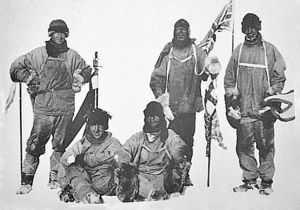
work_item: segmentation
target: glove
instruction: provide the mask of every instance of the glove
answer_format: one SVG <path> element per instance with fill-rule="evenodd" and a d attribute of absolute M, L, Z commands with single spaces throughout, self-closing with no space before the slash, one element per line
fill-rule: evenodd
<path fill-rule="evenodd" d="M 75 158 L 75 162 L 81 165 L 81 166 L 85 165 L 85 163 L 84 159 L 85 153 L 84 153 L 77 155 Z"/>
<path fill-rule="evenodd" d="M 27 85 L 28 86 L 27 91 L 30 95 L 31 97 L 35 97 L 37 94 L 39 89 L 40 81 L 40 80 L 36 71 L 35 70 L 31 70 L 29 75 L 25 81 L 25 82 Z"/>
<path fill-rule="evenodd" d="M 80 75 L 80 74 L 82 70 L 80 69 L 76 69 L 74 72 L 73 77 L 73 81 L 72 88 L 75 93 L 77 93 L 81 91 L 81 86 L 82 88 L 84 80 L 83 76 Z"/>
<path fill-rule="evenodd" d="M 238 128 L 240 123 L 241 117 L 239 103 L 239 99 L 238 97 L 233 95 L 229 96 L 228 96 L 225 94 L 224 98 L 225 102 L 226 114 L 226 118 L 228 122 L 231 126 L 232 127 L 236 129 Z"/>
<path fill-rule="evenodd" d="M 75 158 L 73 154 L 72 156 L 70 156 L 68 157 L 66 162 L 67 162 L 68 165 L 74 162 L 75 162 Z"/>
<path fill-rule="evenodd" d="M 164 113 L 167 119 L 171 121 L 174 120 L 174 116 L 171 109 L 170 110 L 169 103 L 169 93 L 165 93 L 161 95 L 157 98 L 157 100 L 160 104 L 161 102 L 161 104 L 163 108 Z"/>
<path fill-rule="evenodd" d="M 212 75 L 219 74 L 221 70 L 221 64 L 218 59 L 218 57 L 214 56 L 210 56 L 205 59 L 204 67 L 205 65 L 205 71 L 209 73 L 210 74 L 214 74 Z"/>

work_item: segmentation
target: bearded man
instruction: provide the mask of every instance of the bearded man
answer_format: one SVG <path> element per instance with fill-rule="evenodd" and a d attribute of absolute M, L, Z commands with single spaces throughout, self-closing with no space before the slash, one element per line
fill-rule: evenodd
<path fill-rule="evenodd" d="M 128 164 L 135 167 L 137 169 L 136 175 L 138 179 L 138 189 L 134 191 L 138 194 L 133 196 L 125 194 L 130 189 L 123 189 L 126 191 L 122 191 L 123 187 L 118 185 L 116 194 L 120 200 L 124 202 L 132 201 L 135 199 L 146 200 L 161 200 L 168 199 L 170 194 L 173 193 L 170 189 L 166 189 L 167 183 L 165 183 L 166 179 L 165 170 L 171 161 L 177 161 L 184 164 L 182 168 L 182 172 L 187 171 L 189 166 L 186 160 L 184 153 L 186 145 L 176 133 L 166 127 L 166 123 L 162 105 L 155 101 L 151 101 L 146 107 L 144 111 L 144 123 L 143 130 L 130 137 L 124 144 L 121 151 L 117 155 L 117 161 L 120 166 Z M 134 199 L 133 200 L 125 200 L 129 197 Z M 186 180 L 182 180 L 184 186 Z M 122 190 L 118 190 L 119 187 Z"/>
<path fill-rule="evenodd" d="M 230 104 L 232 100 L 239 108 L 238 119 L 233 119 L 237 137 L 236 151 L 243 174 L 243 184 L 233 188 L 234 192 L 244 192 L 250 189 L 259 188 L 259 193 L 267 195 L 273 193 L 272 184 L 275 171 L 274 158 L 275 153 L 274 140 L 274 125 L 275 119 L 264 110 L 264 99 L 269 96 L 281 93 L 286 80 L 284 72 L 286 68 L 285 62 L 280 53 L 274 45 L 262 39 L 261 30 L 261 22 L 258 16 L 252 13 L 249 13 L 244 16 L 242 23 L 242 31 L 245 35 L 245 40 L 235 48 L 228 64 L 224 78 L 225 96 L 225 100 Z M 259 166 L 255 157 L 255 152 L 254 143 L 256 143 L 256 147 L 259 151 Z M 262 179 L 259 187 L 258 185 L 258 178 Z"/>
<path fill-rule="evenodd" d="M 186 153 L 188 162 L 192 162 L 194 139 L 195 130 L 196 112 L 199 112 L 203 110 L 201 91 L 201 81 L 207 80 L 209 74 L 206 68 L 205 59 L 207 58 L 207 54 L 199 47 L 194 43 L 195 39 L 190 38 L 190 25 L 185 19 L 179 19 L 174 26 L 173 37 L 172 41 L 166 44 L 161 53 L 156 63 L 155 68 L 151 75 L 150 86 L 155 97 L 158 101 L 168 105 L 170 109 L 169 111 L 164 107 L 167 118 L 170 120 L 169 128 L 176 132 L 183 140 L 188 145 Z"/>

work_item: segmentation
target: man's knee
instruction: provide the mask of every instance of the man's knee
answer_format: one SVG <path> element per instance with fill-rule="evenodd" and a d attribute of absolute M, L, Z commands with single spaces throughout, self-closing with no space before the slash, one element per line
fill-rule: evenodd
<path fill-rule="evenodd" d="M 38 135 L 33 135 L 28 139 L 27 143 L 26 152 L 27 152 L 33 156 L 39 157 L 40 156 L 44 154 L 45 152 L 45 145 L 41 145 L 39 142 L 39 140 L 37 136 Z"/>

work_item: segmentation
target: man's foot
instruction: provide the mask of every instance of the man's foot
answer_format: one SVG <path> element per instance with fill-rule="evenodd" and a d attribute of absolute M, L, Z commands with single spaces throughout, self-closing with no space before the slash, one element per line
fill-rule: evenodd
<path fill-rule="evenodd" d="M 245 192 L 249 190 L 254 190 L 252 189 L 257 188 L 258 190 L 258 185 L 256 181 L 256 179 L 252 179 L 254 180 L 243 180 L 244 184 L 241 185 L 233 188 L 233 191 L 236 192 Z"/>
<path fill-rule="evenodd" d="M 103 199 L 102 199 L 101 195 L 94 193 L 90 193 L 86 195 L 83 201 L 83 203 L 88 204 L 99 204 L 104 203 Z"/>
<path fill-rule="evenodd" d="M 32 185 L 28 184 L 22 184 L 18 190 L 17 189 L 16 194 L 28 194 L 32 189 Z"/>
<path fill-rule="evenodd" d="M 187 174 L 184 182 L 184 186 L 193 186 L 193 184 L 190 178 L 189 174 Z"/>
<path fill-rule="evenodd" d="M 165 200 L 169 198 L 169 194 L 164 190 L 156 190 L 152 192 L 150 198 L 150 200 L 158 201 L 159 200 Z"/>
<path fill-rule="evenodd" d="M 259 188 L 259 193 L 263 195 L 269 195 L 273 192 L 272 185 L 273 181 L 272 180 L 268 181 L 265 181 L 263 179 Z"/>
<path fill-rule="evenodd" d="M 49 181 L 48 186 L 50 189 L 55 189 L 59 188 L 59 183 L 56 181 Z"/>
<path fill-rule="evenodd" d="M 70 185 L 67 185 L 65 188 L 58 192 L 58 193 L 60 200 L 67 203 L 70 202 L 74 202 L 75 200 L 73 193 L 73 189 L 72 188 Z"/>
<path fill-rule="evenodd" d="M 49 181 L 48 185 L 50 188 L 51 189 L 55 189 L 59 188 L 59 185 L 57 181 L 57 173 L 59 173 L 55 170 L 51 170 L 49 174 Z"/>

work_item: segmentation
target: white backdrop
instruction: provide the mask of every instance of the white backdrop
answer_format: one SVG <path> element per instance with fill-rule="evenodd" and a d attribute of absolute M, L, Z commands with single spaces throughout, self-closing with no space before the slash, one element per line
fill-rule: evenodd
<path fill-rule="evenodd" d="M 134 133 L 142 129 L 143 121 L 143 110 L 148 102 L 154 99 L 149 86 L 150 76 L 157 58 L 164 45 L 172 39 L 174 22 L 183 17 L 191 24 L 191 37 L 196 38 L 198 44 L 210 28 L 212 23 L 228 0 L 130 0 L 113 0 L 109 1 L 101 0 L 59 0 L 14 0 L 8 1 L 0 0 L 0 22 L 1 34 L 0 66 L 2 75 L 0 85 L 0 107 L 2 111 L 11 82 L 8 71 L 12 61 L 19 56 L 41 45 L 48 39 L 47 30 L 51 20 L 59 18 L 65 20 L 70 30 L 70 35 L 67 39 L 68 46 L 75 49 L 91 66 L 95 51 L 99 51 L 100 63 L 103 67 L 100 71 L 99 88 L 99 105 L 113 116 L 110 122 L 110 132 L 123 143 Z M 241 172 L 235 152 L 235 134 L 225 119 L 223 95 L 223 82 L 224 72 L 231 53 L 231 34 L 225 31 L 217 34 L 217 41 L 211 55 L 219 56 L 224 71 L 218 77 L 218 92 L 219 98 L 218 109 L 223 137 L 229 151 L 223 151 L 214 142 L 212 151 L 211 188 L 206 188 L 206 166 L 203 113 L 197 114 L 197 128 L 195 136 L 195 149 L 191 177 L 195 186 L 188 189 L 185 196 L 162 202 L 154 202 L 126 204 L 120 203 L 113 197 L 104 197 L 106 203 L 100 207 L 106 209 L 258 209 L 300 209 L 298 198 L 300 194 L 299 175 L 299 136 L 296 129 L 299 125 L 298 121 L 286 123 L 276 122 L 276 152 L 275 161 L 277 169 L 274 179 L 274 193 L 268 197 L 259 195 L 257 191 L 239 194 L 232 193 L 232 187 L 241 183 Z M 50 142 L 48 143 L 46 154 L 42 156 L 35 180 L 33 190 L 29 195 L 17 196 L 15 192 L 20 182 L 19 117 L 18 90 L 15 100 L 7 114 L 0 113 L 0 159 L 0 203 L 7 209 L 23 209 L 92 208 L 96 206 L 69 205 L 59 202 L 56 192 L 47 188 L 49 164 L 49 157 L 52 151 Z M 240 29 L 242 18 L 248 12 L 256 13 L 262 21 L 262 37 L 276 46 L 284 57 L 288 68 L 286 72 L 287 80 L 285 90 L 296 89 L 296 101 L 300 102 L 297 90 L 299 86 L 299 54 L 300 45 L 298 40 L 300 36 L 299 21 L 300 2 L 296 0 L 283 1 L 279 0 L 235 0 L 235 46 L 242 41 L 244 37 Z M 32 111 L 30 101 L 23 84 L 23 149 L 32 125 Z M 76 109 L 78 109 L 87 91 L 87 86 L 76 97 Z"/>

